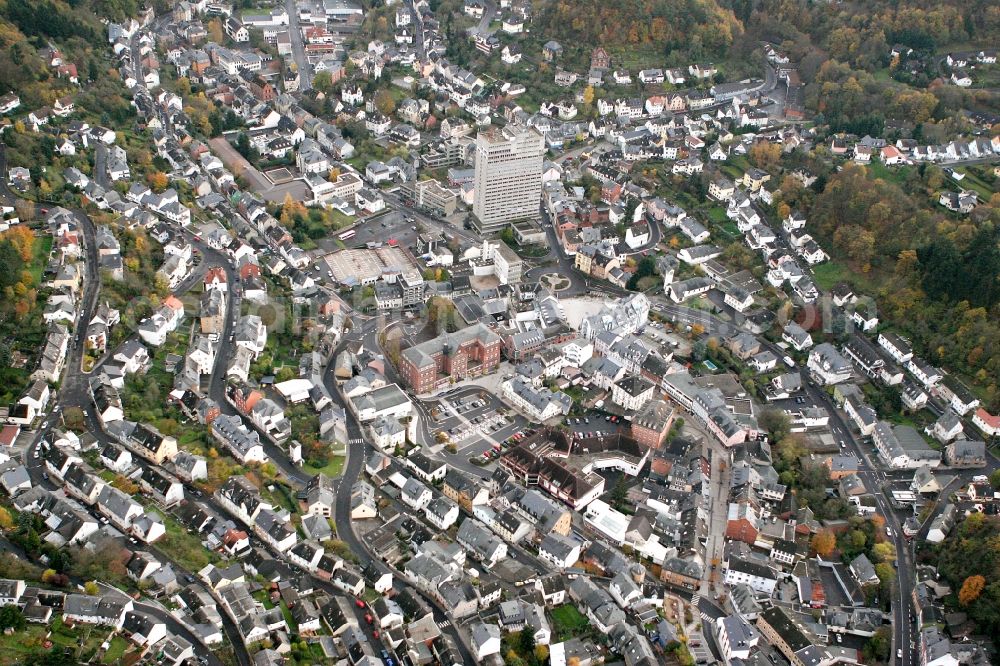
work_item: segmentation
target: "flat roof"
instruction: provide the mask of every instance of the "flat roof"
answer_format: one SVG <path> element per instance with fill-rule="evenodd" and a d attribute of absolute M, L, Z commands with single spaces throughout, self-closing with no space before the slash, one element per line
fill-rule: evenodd
<path fill-rule="evenodd" d="M 343 284 L 366 283 L 377 281 L 386 271 L 398 270 L 404 273 L 419 275 L 419 269 L 406 251 L 398 247 L 384 246 L 376 249 L 348 249 L 336 251 L 325 256 L 324 260 L 333 274 L 333 279 Z"/>

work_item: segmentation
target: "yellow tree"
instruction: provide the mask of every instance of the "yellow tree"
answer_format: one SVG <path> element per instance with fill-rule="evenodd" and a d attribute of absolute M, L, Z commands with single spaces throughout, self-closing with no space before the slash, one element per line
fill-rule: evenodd
<path fill-rule="evenodd" d="M 168 177 L 165 173 L 157 171 L 149 174 L 147 178 L 151 188 L 157 193 L 162 192 L 166 189 L 169 181 Z"/>
<path fill-rule="evenodd" d="M 763 169 L 767 169 L 775 167 L 779 163 L 781 156 L 781 147 L 777 144 L 766 142 L 759 142 L 750 149 L 750 160 L 757 166 Z"/>
<path fill-rule="evenodd" d="M 292 226 L 294 219 L 294 211 L 295 205 L 290 193 L 287 192 L 282 204 L 281 214 L 279 219 L 282 225 L 288 227 Z"/>
<path fill-rule="evenodd" d="M 817 554 L 824 557 L 828 557 L 833 551 L 836 545 L 836 539 L 834 533 L 829 530 L 822 530 L 813 537 L 811 543 L 812 550 Z"/>

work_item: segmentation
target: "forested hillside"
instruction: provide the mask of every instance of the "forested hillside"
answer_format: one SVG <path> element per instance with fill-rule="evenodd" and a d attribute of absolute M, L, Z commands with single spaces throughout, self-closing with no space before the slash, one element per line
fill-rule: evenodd
<path fill-rule="evenodd" d="M 950 217 L 928 203 L 943 186 L 946 177 L 938 166 L 909 167 L 896 173 L 897 182 L 875 177 L 869 167 L 849 163 L 815 189 L 803 188 L 788 177 L 782 182 L 781 205 L 805 211 L 814 233 L 837 260 L 850 267 L 849 279 L 867 293 L 877 296 L 881 316 L 914 340 L 917 351 L 931 362 L 970 377 L 984 389 L 983 396 L 990 410 L 1000 406 L 1000 287 L 1000 195 L 995 195 L 965 219 Z"/>
<path fill-rule="evenodd" d="M 559 0 L 542 4 L 533 31 L 564 42 L 564 47 L 603 45 L 607 48 L 649 46 L 662 50 L 663 56 L 676 49 L 689 50 L 696 48 L 708 55 L 722 55 L 742 32 L 742 26 L 731 10 L 722 8 L 716 0 L 637 0 L 629 2 L 608 2 L 604 0 Z"/>
<path fill-rule="evenodd" d="M 1000 30 L 1000 5 L 990 0 L 911 0 L 847 2 L 807 2 L 803 0 L 760 0 L 752 4 L 754 10 L 747 12 L 749 3 L 744 0 L 726 0 L 725 4 L 734 9 L 747 28 L 762 38 L 783 45 L 795 61 L 819 49 L 829 57 L 861 69 L 876 69 L 888 63 L 888 50 L 897 42 L 916 49 L 928 49 L 966 42 L 982 42 L 983 46 L 995 43 Z"/>

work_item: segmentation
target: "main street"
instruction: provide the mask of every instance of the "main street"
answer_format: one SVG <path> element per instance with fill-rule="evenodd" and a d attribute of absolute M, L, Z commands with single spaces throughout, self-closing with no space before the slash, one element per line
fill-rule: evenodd
<path fill-rule="evenodd" d="M 299 90 L 304 93 L 312 89 L 312 69 L 306 56 L 299 19 L 298 4 L 296 0 L 285 0 L 284 4 L 288 15 L 288 32 L 291 43 L 293 56 L 297 67 L 300 79 Z"/>
<path fill-rule="evenodd" d="M 899 648 L 904 651 L 900 666 L 916 663 L 909 647 L 913 628 L 909 619 L 912 613 L 912 593 L 915 582 L 913 564 L 909 544 L 903 535 L 901 515 L 890 506 L 884 492 L 882 479 L 862 444 L 848 425 L 828 393 L 816 386 L 808 372 L 802 369 L 802 384 L 806 394 L 812 403 L 825 409 L 830 416 L 831 432 L 838 442 L 843 442 L 859 461 L 859 475 L 875 499 L 879 513 L 884 517 L 888 531 L 886 536 L 894 545 L 898 559 L 899 575 L 896 580 L 892 601 L 893 617 L 893 650 Z M 704 336 L 727 336 L 737 331 L 739 327 L 736 323 L 710 313 L 680 305 L 665 305 L 659 311 L 675 321 L 704 327 Z M 761 345 L 781 359 L 788 351 L 760 337 Z"/>

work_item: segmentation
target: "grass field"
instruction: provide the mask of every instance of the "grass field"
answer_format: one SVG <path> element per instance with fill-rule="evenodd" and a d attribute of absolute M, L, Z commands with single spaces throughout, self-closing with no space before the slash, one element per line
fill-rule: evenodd
<path fill-rule="evenodd" d="M 898 185 L 904 183 L 911 168 L 912 167 L 888 167 L 879 160 L 875 160 L 865 166 L 869 173 L 875 177 Z"/>
<path fill-rule="evenodd" d="M 982 201 L 988 201 L 992 196 L 994 192 L 993 188 L 974 173 L 968 169 L 964 168 L 959 168 L 955 170 L 960 173 L 964 173 L 965 177 L 959 182 L 949 179 L 949 182 L 955 190 L 959 190 L 963 189 L 975 191 Z"/>
<path fill-rule="evenodd" d="M 832 261 L 828 261 L 813 268 L 816 284 L 821 290 L 826 291 L 839 282 L 846 280 L 851 275 L 851 271 L 845 266 Z"/>
<path fill-rule="evenodd" d="M 826 291 L 839 282 L 846 282 L 868 294 L 874 294 L 876 290 L 872 288 L 872 276 L 863 274 L 838 261 L 831 260 L 812 267 L 817 285 L 821 290 Z"/>
<path fill-rule="evenodd" d="M 725 224 L 730 221 L 726 213 L 726 209 L 720 206 L 715 206 L 708 209 L 707 214 L 708 218 L 714 223 L 721 225 Z"/>

